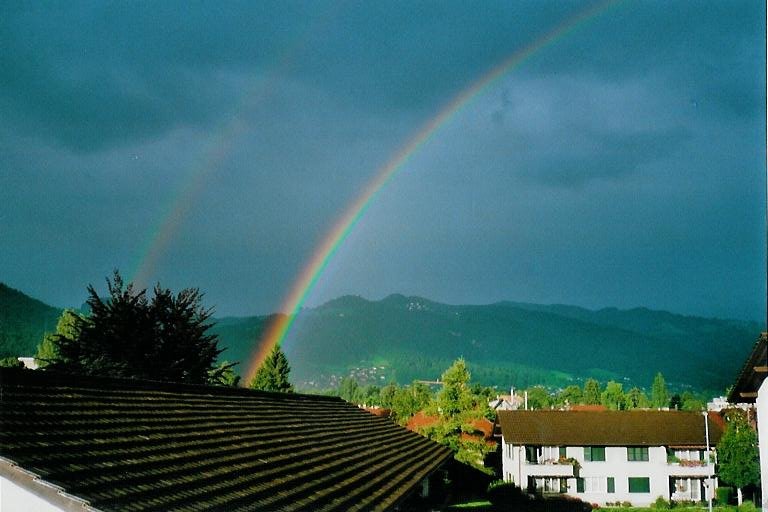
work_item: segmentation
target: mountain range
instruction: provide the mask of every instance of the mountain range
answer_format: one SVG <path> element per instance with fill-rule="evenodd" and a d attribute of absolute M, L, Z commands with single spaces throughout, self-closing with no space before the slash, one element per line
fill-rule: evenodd
<path fill-rule="evenodd" d="M 673 387 L 722 392 L 732 381 L 763 326 L 755 322 L 687 316 L 644 308 L 592 310 L 574 306 L 503 302 L 486 305 L 446 305 L 423 298 L 392 295 L 376 302 L 356 296 L 344 296 L 300 313 L 283 347 L 292 367 L 292 380 L 301 388 L 321 388 L 337 385 L 342 376 L 353 375 L 362 383 L 383 385 L 391 381 L 434 380 L 458 357 L 466 358 L 475 382 L 505 388 L 541 384 L 559 388 L 592 377 L 604 382 L 611 379 L 624 383 L 625 389 L 635 385 L 648 388 L 656 372 L 662 372 Z M 0 356 L 33 354 L 43 332 L 53 330 L 60 310 L 46 305 L 0 283 Z M 220 317 L 213 329 L 221 338 L 222 359 L 239 362 L 243 372 L 252 351 L 271 317 Z"/>

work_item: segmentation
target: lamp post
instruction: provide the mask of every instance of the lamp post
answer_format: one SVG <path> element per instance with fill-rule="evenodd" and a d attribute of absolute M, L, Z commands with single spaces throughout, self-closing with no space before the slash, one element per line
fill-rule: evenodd
<path fill-rule="evenodd" d="M 712 512 L 712 493 L 713 495 L 712 482 L 710 460 L 710 443 L 709 439 L 708 418 L 708 411 L 703 411 L 705 429 L 706 449 L 707 482 L 707 490 L 708 512 Z"/>

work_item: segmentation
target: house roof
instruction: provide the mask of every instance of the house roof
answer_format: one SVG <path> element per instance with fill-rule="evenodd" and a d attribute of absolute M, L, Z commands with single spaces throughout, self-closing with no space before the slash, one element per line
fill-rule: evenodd
<path fill-rule="evenodd" d="M 42 371 L 1 369 L 0 374 L 0 475 L 11 477 L 34 493 L 59 500 L 70 497 L 100 510 L 298 510 L 382 510 L 392 508 L 452 455 L 449 449 L 334 397 L 272 393 L 240 389 L 61 375 Z"/>
<path fill-rule="evenodd" d="M 729 403 L 754 403 L 757 395 L 757 391 L 768 374 L 768 350 L 767 333 L 762 333 L 756 342 L 751 353 L 747 358 L 737 377 L 736 381 L 728 396 Z"/>
<path fill-rule="evenodd" d="M 562 446 L 701 446 L 706 445 L 704 419 L 702 413 L 694 412 L 645 410 L 621 411 L 567 411 L 547 410 L 519 411 L 498 411 L 497 416 L 505 442 L 516 444 Z M 717 443 L 722 432 L 718 423 L 711 420 L 708 422 L 711 447 Z"/>

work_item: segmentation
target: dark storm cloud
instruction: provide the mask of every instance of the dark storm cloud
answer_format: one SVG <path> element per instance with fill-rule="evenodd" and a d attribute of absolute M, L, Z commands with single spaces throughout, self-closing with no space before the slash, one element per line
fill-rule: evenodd
<path fill-rule="evenodd" d="M 458 94 L 510 56 L 524 50 L 589 6 L 591 2 L 329 2 L 123 3 L 88 2 L 4 6 L 0 22 L 0 279 L 56 305 L 79 305 L 86 282 L 100 284 L 115 266 L 129 272 L 140 261 L 185 187 L 201 180 L 151 277 L 170 287 L 200 286 L 220 315 L 274 312 L 292 280 L 347 205 L 359 195 L 376 172 Z M 376 297 L 392 292 L 423 294 L 438 301 L 477 302 L 510 299 L 583 304 L 662 307 L 685 312 L 756 318 L 764 309 L 764 280 L 765 5 L 753 2 L 675 2 L 618 2 L 544 45 L 454 115 L 404 165 L 401 173 L 377 198 L 331 264 L 309 304 L 315 304 L 344 292 Z"/>

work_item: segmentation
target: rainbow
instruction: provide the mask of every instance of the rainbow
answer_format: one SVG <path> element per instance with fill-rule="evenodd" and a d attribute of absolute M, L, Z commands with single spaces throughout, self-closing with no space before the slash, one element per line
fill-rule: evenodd
<path fill-rule="evenodd" d="M 433 138 L 440 128 L 454 117 L 475 98 L 538 52 L 559 40 L 589 20 L 593 19 L 618 3 L 618 0 L 608 0 L 596 4 L 566 20 L 525 47 L 512 54 L 456 96 L 434 117 L 430 120 L 379 170 L 363 191 L 345 211 L 318 247 L 295 281 L 280 310 L 289 313 L 277 315 L 269 324 L 249 360 L 243 384 L 248 385 L 270 351 L 276 346 L 280 345 L 289 332 L 299 312 L 322 274 L 342 244 L 352 231 L 381 191 L 393 180 L 413 155 Z"/>
<path fill-rule="evenodd" d="M 281 86 L 281 80 L 289 71 L 296 61 L 297 56 L 311 43 L 311 36 L 322 31 L 336 14 L 337 9 L 328 9 L 323 16 L 314 19 L 304 31 L 280 52 L 276 59 L 274 68 L 267 72 L 264 80 L 257 82 L 242 95 L 235 115 L 220 128 L 203 149 L 200 155 L 200 163 L 191 170 L 163 215 L 159 217 L 160 221 L 150 233 L 132 268 L 129 279 L 138 289 L 146 288 L 157 266 L 186 217 L 195 205 L 195 200 L 203 190 L 209 176 L 225 162 L 235 143 L 247 128 L 244 114 L 257 105 L 268 99 Z"/>

